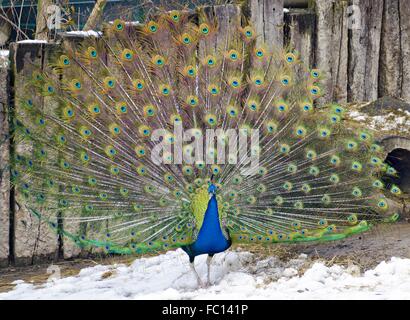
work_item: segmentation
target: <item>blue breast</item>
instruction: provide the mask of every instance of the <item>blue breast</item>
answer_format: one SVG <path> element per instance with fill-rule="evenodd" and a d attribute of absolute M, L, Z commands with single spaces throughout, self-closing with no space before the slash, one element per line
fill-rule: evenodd
<path fill-rule="evenodd" d="M 214 194 L 209 201 L 207 209 L 205 213 L 203 223 L 196 240 L 193 244 L 183 248 L 189 256 L 194 257 L 198 255 L 205 254 L 213 254 L 217 253 L 222 252 L 229 248 L 231 244 L 231 240 L 226 239 L 221 229 L 219 218 L 218 207 L 217 200 Z"/>

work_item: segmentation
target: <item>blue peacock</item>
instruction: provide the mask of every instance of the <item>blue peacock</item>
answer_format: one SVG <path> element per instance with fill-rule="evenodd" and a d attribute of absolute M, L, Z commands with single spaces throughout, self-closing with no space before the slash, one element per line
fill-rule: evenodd
<path fill-rule="evenodd" d="M 13 158 L 12 171 L 13 184 L 30 212 L 82 248 L 94 247 L 112 254 L 141 254 L 181 248 L 188 254 L 192 269 L 196 255 L 208 254 L 208 278 L 212 255 L 226 250 L 234 243 L 253 243 L 257 245 L 335 240 L 368 230 L 371 224 L 396 220 L 399 215 L 390 213 L 388 197 L 401 195 L 400 188 L 382 177 L 398 173 L 382 160 L 383 152 L 370 131 L 347 123 L 344 106 L 332 103 L 319 108 L 315 101 L 323 95 L 322 75 L 319 69 L 309 69 L 302 63 L 298 52 L 291 48 L 273 48 L 260 42 L 254 28 L 243 19 L 233 28 L 224 31 L 215 17 L 202 11 L 194 18 L 188 12 L 172 11 L 159 14 L 152 20 L 137 26 L 118 19 L 106 25 L 101 36 L 63 46 L 59 52 L 54 52 L 49 65 L 36 69 L 28 76 L 15 108 L 14 136 L 19 145 Z M 225 133 L 231 130 L 249 149 L 232 151 L 233 136 Z M 215 132 L 208 147 L 199 149 L 209 129 Z M 175 133 L 176 126 L 184 130 L 184 139 L 179 143 Z M 258 158 L 258 165 L 249 171 L 250 160 Z M 253 146 L 250 141 L 255 132 L 259 143 Z M 217 161 L 221 152 L 226 154 L 227 161 Z M 181 149 L 182 159 L 174 153 Z"/>

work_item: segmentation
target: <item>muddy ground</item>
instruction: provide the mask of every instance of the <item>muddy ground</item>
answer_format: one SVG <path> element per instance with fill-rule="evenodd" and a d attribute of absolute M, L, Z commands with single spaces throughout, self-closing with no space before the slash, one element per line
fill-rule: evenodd
<path fill-rule="evenodd" d="M 295 257 L 302 253 L 307 254 L 309 259 L 312 263 L 318 260 L 323 260 L 329 265 L 334 264 L 347 265 L 354 264 L 359 266 L 362 271 L 369 269 L 374 267 L 382 261 L 388 260 L 392 257 L 410 258 L 410 223 L 406 222 L 395 224 L 377 226 L 370 231 L 363 234 L 353 236 L 347 239 L 335 242 L 310 244 L 286 245 L 265 246 L 247 245 L 235 246 L 230 250 L 246 250 L 255 253 L 256 257 L 264 258 L 268 256 L 275 255 L 284 260 L 290 259 Z M 10 291 L 14 286 L 13 281 L 20 280 L 36 284 L 44 283 L 52 274 L 53 267 L 50 268 L 50 264 L 41 264 L 39 265 L 24 267 L 12 267 L 0 269 L 0 292 Z M 69 261 L 63 261 L 55 263 L 60 269 L 62 277 L 72 276 L 78 274 L 81 269 L 99 264 L 110 264 L 119 263 L 130 264 L 136 258 L 128 256 L 126 257 L 94 257 L 91 259 L 77 259 Z"/>

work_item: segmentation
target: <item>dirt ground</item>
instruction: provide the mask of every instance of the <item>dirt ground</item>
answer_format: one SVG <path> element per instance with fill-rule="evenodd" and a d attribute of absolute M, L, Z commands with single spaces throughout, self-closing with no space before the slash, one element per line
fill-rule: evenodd
<path fill-rule="evenodd" d="M 248 250 L 262 256 L 266 256 L 275 255 L 284 260 L 294 258 L 303 253 L 308 255 L 308 258 L 313 261 L 320 259 L 326 261 L 329 265 L 333 264 L 346 265 L 353 263 L 359 266 L 363 271 L 374 267 L 384 260 L 388 261 L 392 257 L 410 258 L 410 223 L 404 222 L 401 223 L 376 226 L 366 233 L 355 235 L 346 239 L 332 242 L 322 243 L 315 243 L 291 245 L 279 245 L 267 247 L 245 246 L 241 246 L 241 250 Z"/>
<path fill-rule="evenodd" d="M 261 258 L 273 255 L 275 255 L 284 260 L 290 259 L 296 257 L 302 253 L 307 254 L 310 261 L 313 262 L 319 259 L 325 261 L 328 265 L 335 264 L 345 265 L 354 264 L 359 266 L 362 271 L 373 267 L 384 260 L 388 260 L 392 257 L 410 258 L 410 223 L 404 222 L 402 223 L 387 225 L 380 225 L 363 234 L 354 236 L 337 242 L 309 244 L 265 246 L 245 245 L 233 247 L 232 250 L 246 250 L 254 253 Z M 30 283 L 39 284 L 46 282 L 51 275 L 51 269 L 49 264 L 43 264 L 32 266 L 0 269 L 0 292 L 10 291 L 14 286 L 13 281 L 18 280 L 23 280 Z M 93 257 L 93 259 L 77 259 L 70 261 L 64 261 L 55 263 L 60 269 L 62 277 L 77 275 L 82 268 L 93 266 L 99 264 L 110 264 L 119 263 L 130 264 L 136 257 L 126 256 L 128 257 Z"/>

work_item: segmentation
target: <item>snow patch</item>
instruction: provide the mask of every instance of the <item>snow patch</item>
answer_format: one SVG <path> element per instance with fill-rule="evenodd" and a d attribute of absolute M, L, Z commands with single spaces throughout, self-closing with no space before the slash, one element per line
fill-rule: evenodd
<path fill-rule="evenodd" d="M 368 114 L 355 110 L 349 113 L 350 118 L 355 121 L 366 122 L 366 125 L 371 128 L 378 131 L 386 131 L 399 130 L 405 132 L 410 132 L 410 112 L 401 110 L 397 111 L 401 113 L 396 113 L 390 112 L 386 114 L 382 115 L 378 115 L 372 116 Z"/>
<path fill-rule="evenodd" d="M 142 23 L 141 22 L 137 20 L 138 21 L 125 21 L 125 24 L 129 26 L 139 26 L 144 24 Z M 107 23 L 111 24 L 114 24 L 114 21 L 110 21 Z"/>
<path fill-rule="evenodd" d="M 21 40 L 16 43 L 34 43 L 41 44 L 45 44 L 48 42 L 45 40 L 31 39 L 27 39 L 25 40 Z"/>
<path fill-rule="evenodd" d="M 0 57 L 4 58 L 2 57 L 8 57 L 9 55 L 9 50 L 0 50 Z"/>
<path fill-rule="evenodd" d="M 91 30 L 87 31 L 70 31 L 66 32 L 66 34 L 75 36 L 88 37 L 100 37 L 102 34 L 102 32 L 98 31 Z"/>
<path fill-rule="evenodd" d="M 7 68 L 9 64 L 9 50 L 0 50 L 0 68 Z"/>
<path fill-rule="evenodd" d="M 107 266 L 100 265 L 84 269 L 76 276 L 53 280 L 41 285 L 35 285 L 19 280 L 13 283 L 17 285 L 13 290 L 0 294 L 0 299 L 174 299 L 374 299 L 410 299 L 410 259 L 393 258 L 389 261 L 380 263 L 377 267 L 362 274 L 358 270 L 357 266 L 346 267 L 335 265 L 328 267 L 320 262 L 316 262 L 301 275 L 302 269 L 308 264 L 307 255 L 301 255 L 296 259 L 284 262 L 273 256 L 256 262 L 256 258 L 252 253 L 230 251 L 216 255 L 212 261 L 211 272 L 211 285 L 206 288 L 199 288 L 194 275 L 190 269 L 188 260 L 183 250 L 179 249 L 154 257 L 137 259 L 129 266 L 118 264 Z M 202 280 L 206 282 L 206 255 L 196 258 L 196 268 Z"/>

